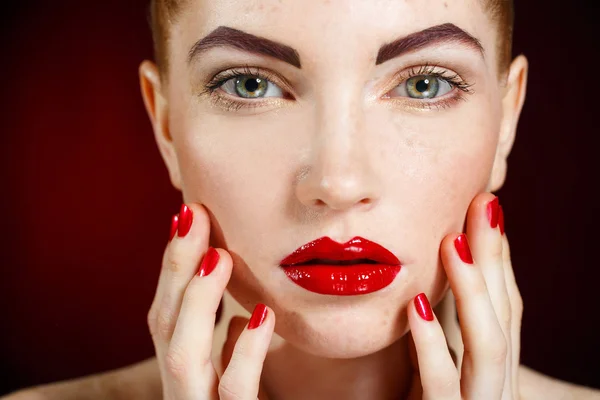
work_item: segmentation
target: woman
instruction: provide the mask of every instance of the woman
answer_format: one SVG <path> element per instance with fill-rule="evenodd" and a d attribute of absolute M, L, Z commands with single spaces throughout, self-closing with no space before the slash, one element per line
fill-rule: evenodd
<path fill-rule="evenodd" d="M 238 4 L 222 0 L 153 3 L 157 66 L 145 61 L 140 68 L 142 91 L 159 147 L 174 186 L 183 192 L 185 204 L 174 219 L 157 291 L 147 319 L 156 349 L 156 360 L 114 374 L 104 381 L 129 380 L 126 398 L 205 399 L 227 398 L 314 399 L 453 399 L 598 398 L 597 394 L 536 375 L 519 366 L 519 338 L 522 304 L 512 272 L 501 206 L 492 192 L 501 188 L 525 93 L 528 64 L 523 56 L 510 60 L 511 4 L 473 1 L 289 2 L 264 1 Z M 211 363 L 214 315 L 225 288 L 252 316 L 249 321 L 233 318 L 223 349 L 222 363 Z M 460 327 L 454 319 L 454 297 L 456 301 Z"/>

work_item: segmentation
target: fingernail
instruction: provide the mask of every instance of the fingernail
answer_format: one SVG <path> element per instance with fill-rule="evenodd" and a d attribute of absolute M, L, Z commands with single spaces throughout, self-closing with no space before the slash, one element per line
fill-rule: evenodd
<path fill-rule="evenodd" d="M 503 236 L 505 232 L 504 223 L 504 215 L 502 206 L 499 206 L 499 210 L 498 223 L 500 230 L 500 231 Z"/>
<path fill-rule="evenodd" d="M 191 209 L 187 206 L 184 203 L 181 207 L 179 215 L 178 234 L 179 237 L 183 237 L 187 235 L 190 230 L 192 224 L 193 218 L 193 214 Z"/>
<path fill-rule="evenodd" d="M 425 294 L 421 293 L 415 297 L 414 301 L 416 309 L 421 318 L 427 321 L 433 321 L 434 317 L 430 304 Z"/>
<path fill-rule="evenodd" d="M 201 277 L 209 275 L 215 268 L 220 258 L 219 253 L 213 247 L 209 247 L 202 261 L 199 269 L 197 275 Z"/>
<path fill-rule="evenodd" d="M 469 245 L 468 240 L 465 234 L 461 234 L 455 239 L 454 244 L 456 249 L 459 256 L 463 262 L 469 264 L 473 264 L 473 260 Z"/>
<path fill-rule="evenodd" d="M 248 328 L 250 330 L 254 329 L 258 327 L 263 323 L 267 316 L 268 312 L 268 310 L 264 304 L 257 304 L 255 308 L 249 321 Z"/>
<path fill-rule="evenodd" d="M 498 225 L 499 204 L 499 200 L 498 197 L 495 197 L 494 200 L 490 201 L 487 206 L 487 213 L 488 219 L 490 223 L 491 228 L 496 228 Z"/>
<path fill-rule="evenodd" d="M 171 241 L 174 237 L 177 232 L 178 226 L 178 221 L 179 217 L 178 214 L 177 214 L 172 217 L 169 241 Z"/>

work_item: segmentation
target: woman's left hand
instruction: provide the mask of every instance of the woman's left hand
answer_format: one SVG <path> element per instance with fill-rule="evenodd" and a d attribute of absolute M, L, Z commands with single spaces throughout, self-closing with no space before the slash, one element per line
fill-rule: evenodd
<path fill-rule="evenodd" d="M 441 242 L 440 255 L 451 287 L 455 297 L 464 349 L 462 368 L 458 370 L 449 351 L 442 327 L 432 311 L 425 294 L 418 295 L 408 307 L 408 317 L 416 357 L 413 357 L 414 376 L 409 399 L 445 400 L 472 399 L 495 400 L 519 399 L 518 378 L 521 321 L 523 306 L 511 264 L 507 239 L 503 231 L 503 213 L 496 197 L 489 193 L 482 193 L 474 199 L 468 210 L 466 235 L 460 234 L 449 235 Z"/>

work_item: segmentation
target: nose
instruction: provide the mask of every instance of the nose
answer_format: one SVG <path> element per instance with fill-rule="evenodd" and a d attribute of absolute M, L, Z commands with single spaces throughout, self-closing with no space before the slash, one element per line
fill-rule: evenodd
<path fill-rule="evenodd" d="M 328 110 L 322 108 L 318 111 L 317 124 L 313 137 L 311 150 L 296 187 L 296 195 L 300 202 L 306 206 L 318 211 L 333 210 L 346 210 L 354 208 L 369 209 L 378 201 L 380 193 L 380 180 L 374 169 L 373 161 L 375 157 L 372 150 L 377 147 L 368 142 L 369 138 L 363 124 L 362 110 L 358 107 L 345 107 L 339 103 Z"/>

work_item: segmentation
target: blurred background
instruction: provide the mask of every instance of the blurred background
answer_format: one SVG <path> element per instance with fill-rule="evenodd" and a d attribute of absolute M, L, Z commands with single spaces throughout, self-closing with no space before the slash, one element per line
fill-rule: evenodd
<path fill-rule="evenodd" d="M 156 147 L 139 92 L 137 68 L 141 60 L 152 57 L 152 42 L 146 16 L 147 0 L 115 1 L 28 1 L 4 3 L 1 17 L 0 106 L 0 219 L 1 223 L 0 328 L 0 395 L 23 387 L 77 377 L 121 367 L 153 356 L 153 346 L 146 327 L 146 315 L 152 300 L 172 214 L 178 211 L 181 195 L 172 188 Z M 594 16 L 600 11 L 596 2 L 580 0 L 539 2 L 516 0 L 515 54 L 525 53 L 531 62 L 528 95 L 510 162 L 507 183 L 499 193 L 504 209 L 515 271 L 525 305 L 522 336 L 522 362 L 538 371 L 568 381 L 600 388 L 600 268 L 597 261 L 599 214 L 598 197 L 594 195 L 598 180 L 598 77 L 596 73 L 600 37 Z"/>

